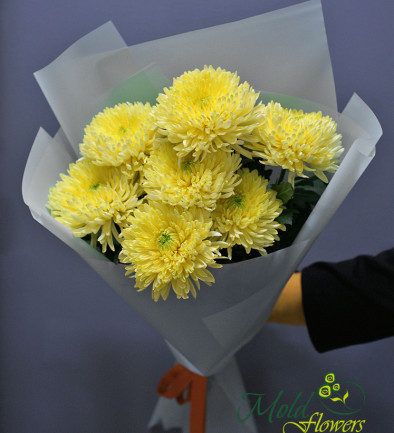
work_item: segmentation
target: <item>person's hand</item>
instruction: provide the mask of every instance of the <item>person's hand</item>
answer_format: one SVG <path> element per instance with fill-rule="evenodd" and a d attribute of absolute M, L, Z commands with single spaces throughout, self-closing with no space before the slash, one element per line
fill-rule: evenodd
<path fill-rule="evenodd" d="M 293 274 L 285 286 L 267 322 L 272 322 L 284 324 L 297 325 L 306 325 L 302 301 L 301 274 L 302 273 L 298 272 Z"/>

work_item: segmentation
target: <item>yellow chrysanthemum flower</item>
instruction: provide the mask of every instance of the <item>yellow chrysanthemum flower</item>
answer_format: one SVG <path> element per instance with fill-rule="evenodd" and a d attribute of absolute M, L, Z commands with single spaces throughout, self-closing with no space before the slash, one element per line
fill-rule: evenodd
<path fill-rule="evenodd" d="M 341 135 L 336 132 L 337 124 L 328 116 L 323 116 L 321 112 L 305 113 L 301 110 L 291 110 L 283 108 L 280 104 L 272 101 L 265 106 L 265 123 L 259 130 L 261 135 L 261 143 L 255 143 L 250 147 L 255 150 L 254 155 L 264 160 L 264 164 L 274 166 L 280 166 L 285 169 L 289 170 L 289 182 L 293 184 L 295 176 L 307 177 L 303 171 L 312 172 L 324 182 L 328 182 L 325 172 L 333 172 L 338 168 L 337 164 L 343 149 L 341 145 Z"/>
<path fill-rule="evenodd" d="M 121 229 L 127 224 L 127 220 L 134 209 L 140 202 L 138 195 L 142 191 L 137 183 L 133 184 L 128 176 L 124 175 L 119 168 L 97 166 L 87 159 L 81 159 L 69 166 L 68 175 L 61 174 L 61 179 L 55 186 L 50 189 L 47 206 L 52 216 L 71 230 L 76 237 L 83 237 L 87 235 L 92 235 L 92 243 L 94 247 L 97 240 L 102 246 L 102 251 L 105 252 L 108 246 L 114 251 L 113 237 L 120 241 L 116 225 Z"/>
<path fill-rule="evenodd" d="M 211 239 L 219 234 L 211 231 L 212 220 L 206 218 L 204 212 L 196 208 L 185 210 L 160 203 L 153 202 L 144 204 L 137 209 L 131 219 L 131 226 L 122 231 L 122 250 L 119 256 L 121 262 L 128 264 L 126 276 L 132 274 L 136 280 L 136 286 L 142 291 L 152 283 L 152 297 L 156 302 L 161 296 L 164 300 L 168 297 L 171 287 L 178 298 L 188 298 L 189 293 L 196 297 L 195 285 L 200 288 L 199 279 L 209 285 L 215 280 L 208 268 L 222 267 L 214 260 L 220 256 L 219 250 L 224 244 Z"/>
<path fill-rule="evenodd" d="M 220 149 L 228 151 L 236 150 L 250 157 L 250 154 L 239 145 L 245 142 L 253 142 L 258 138 L 255 134 L 255 129 L 262 124 L 262 115 L 261 106 L 254 106 L 259 95 L 246 82 L 240 85 L 238 75 L 219 68 L 215 69 L 211 66 L 205 66 L 203 70 L 196 69 L 185 73 L 173 81 L 172 87 L 164 89 L 164 93 L 160 94 L 157 99 L 158 104 L 154 108 L 156 120 L 160 133 L 174 145 L 179 157 L 186 157 L 190 152 L 195 159 L 207 152 L 214 152 Z"/>
<path fill-rule="evenodd" d="M 262 255 L 266 253 L 265 248 L 273 245 L 274 241 L 279 240 L 278 233 L 278 229 L 285 230 L 284 226 L 274 220 L 281 214 L 283 209 L 281 200 L 277 199 L 275 191 L 266 189 L 269 181 L 258 175 L 257 169 L 251 172 L 247 169 L 240 170 L 241 178 L 241 182 L 235 189 L 235 194 L 229 198 L 219 201 L 213 214 L 214 224 L 214 229 L 222 234 L 221 240 L 229 243 L 228 252 L 229 257 L 231 260 L 232 246 L 241 244 L 249 255 L 251 249 L 257 249 Z"/>
<path fill-rule="evenodd" d="M 93 161 L 96 165 L 105 166 L 121 166 L 124 170 L 132 173 L 137 170 L 141 170 L 150 152 L 155 134 L 155 127 L 153 123 L 152 109 L 149 103 L 144 104 L 140 103 L 122 103 L 110 108 L 106 108 L 94 117 L 90 124 L 86 126 L 83 141 L 80 145 L 80 151 L 83 156 Z"/>
<path fill-rule="evenodd" d="M 150 199 L 164 202 L 174 206 L 178 205 L 187 208 L 195 206 L 211 211 L 215 208 L 217 200 L 231 196 L 235 187 L 239 182 L 239 176 L 235 173 L 241 165 L 241 157 L 235 153 L 219 152 L 213 153 L 206 158 L 199 158 L 195 160 L 189 157 L 179 159 L 171 143 L 163 143 L 153 151 L 144 170 L 145 179 L 142 184 Z"/>

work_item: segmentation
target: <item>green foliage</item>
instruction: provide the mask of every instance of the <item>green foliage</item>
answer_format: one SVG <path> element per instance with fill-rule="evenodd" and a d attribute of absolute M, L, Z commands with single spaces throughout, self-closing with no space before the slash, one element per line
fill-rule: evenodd
<path fill-rule="evenodd" d="M 273 170 L 268 168 L 257 159 L 256 158 L 250 159 L 243 156 L 242 157 L 242 168 L 246 168 L 250 170 L 250 171 L 257 170 L 258 174 L 264 178 L 270 180 L 272 173 Z"/>
<path fill-rule="evenodd" d="M 291 226 L 293 221 L 294 216 L 296 216 L 298 212 L 296 209 L 285 208 L 282 212 L 280 216 L 275 220 L 279 222 L 279 223 L 287 226 Z"/>
<path fill-rule="evenodd" d="M 307 178 L 296 178 L 292 197 L 285 202 L 286 206 L 284 210 L 277 221 L 286 226 L 286 231 L 279 234 L 280 240 L 275 243 L 272 247 L 266 249 L 270 253 L 290 246 L 294 241 L 299 232 L 315 206 L 327 185 L 315 176 Z M 273 185 L 272 188 L 276 190 L 284 190 L 288 195 L 288 183 Z M 286 185 L 283 187 L 280 185 Z"/>
<path fill-rule="evenodd" d="M 287 227 L 285 231 L 279 231 L 279 239 L 273 246 L 266 248 L 267 254 L 290 246 L 293 242 L 318 201 L 327 185 L 315 176 L 307 178 L 296 178 L 294 190 L 289 182 L 276 183 L 270 187 L 277 192 L 277 197 L 285 203 L 285 207 L 282 213 L 276 220 Z M 252 250 L 248 255 L 243 246 L 235 245 L 232 249 L 232 261 L 221 262 L 225 265 L 261 256 L 257 250 Z M 251 160 L 244 158 L 242 164 L 251 170 L 257 169 L 260 175 L 269 179 L 273 170 L 268 170 L 264 165 L 255 160 Z M 222 253 L 225 257 L 228 253 L 223 249 Z"/>
<path fill-rule="evenodd" d="M 285 204 L 293 197 L 294 193 L 294 191 L 290 183 L 286 182 L 281 183 L 272 185 L 271 189 L 277 192 L 277 198 L 279 199 Z"/>

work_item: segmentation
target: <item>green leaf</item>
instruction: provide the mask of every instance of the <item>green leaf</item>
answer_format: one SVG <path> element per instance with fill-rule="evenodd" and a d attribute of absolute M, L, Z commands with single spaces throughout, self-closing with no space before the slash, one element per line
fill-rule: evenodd
<path fill-rule="evenodd" d="M 343 402 L 345 403 L 345 400 L 348 398 L 349 394 L 347 390 L 343 398 Z"/>
<path fill-rule="evenodd" d="M 291 225 L 293 222 L 293 217 L 299 213 L 296 209 L 289 209 L 285 208 L 282 212 L 280 216 L 276 218 L 276 221 L 280 223 L 281 224 L 287 225 Z"/>
<path fill-rule="evenodd" d="M 341 401 L 342 403 L 342 399 L 337 397 L 333 398 L 330 399 L 333 401 Z"/>
<path fill-rule="evenodd" d="M 294 193 L 294 191 L 290 183 L 286 182 L 278 184 L 271 185 L 271 189 L 272 189 L 277 192 L 277 198 L 278 198 L 285 204 L 293 197 Z"/>
<path fill-rule="evenodd" d="M 296 178 L 295 183 L 295 189 L 300 188 L 300 187 L 305 190 L 312 191 L 316 192 L 319 196 L 323 193 L 327 185 L 326 183 L 325 183 L 315 176 L 312 176 L 308 178 Z"/>
<path fill-rule="evenodd" d="M 272 172 L 272 169 L 267 169 L 267 167 L 263 164 L 262 164 L 260 160 L 256 158 L 251 159 L 247 158 L 242 155 L 241 157 L 242 159 L 242 168 L 246 168 L 250 170 L 250 171 L 257 170 L 258 174 L 264 178 L 269 180 L 271 176 Z"/>

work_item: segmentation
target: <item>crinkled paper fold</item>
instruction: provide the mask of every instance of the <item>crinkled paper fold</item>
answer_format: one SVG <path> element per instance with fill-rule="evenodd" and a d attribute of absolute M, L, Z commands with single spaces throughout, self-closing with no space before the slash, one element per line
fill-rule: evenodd
<path fill-rule="evenodd" d="M 320 1 L 312 1 L 248 19 L 128 47 L 110 22 L 78 41 L 47 67 L 36 73 L 36 77 L 62 128 L 53 139 L 41 128 L 33 145 L 25 170 L 22 189 L 24 199 L 34 218 L 73 249 L 121 296 L 165 338 L 177 360 L 193 371 L 210 377 L 211 383 L 208 394 L 207 433 L 219 431 L 221 412 L 233 413 L 233 427 L 226 426 L 226 432 L 256 432 L 253 420 L 240 424 L 235 415 L 244 392 L 242 382 L 232 356 L 259 331 L 269 315 L 282 288 L 310 247 L 347 195 L 374 156 L 375 146 L 382 133 L 379 123 L 372 112 L 358 96 L 354 94 L 342 114 L 336 113 L 336 97 Z M 285 105 L 307 110 L 320 110 L 334 117 L 343 136 L 344 154 L 339 168 L 292 246 L 266 256 L 214 269 L 215 283 L 210 287 L 203 285 L 196 299 L 180 300 L 170 295 L 167 301 L 153 302 L 150 291 L 136 292 L 133 280 L 124 276 L 124 267 L 111 262 L 52 218 L 46 209 L 48 191 L 78 156 L 78 148 L 85 127 L 94 115 L 105 107 L 126 100 L 155 102 L 157 94 L 172 78 L 188 70 L 208 64 L 238 72 L 242 80 L 247 80 L 256 89 L 265 92 Z M 174 402 L 159 401 L 151 424 L 161 421 L 165 427 L 179 426 L 188 432 L 187 407 L 178 408 Z"/>

